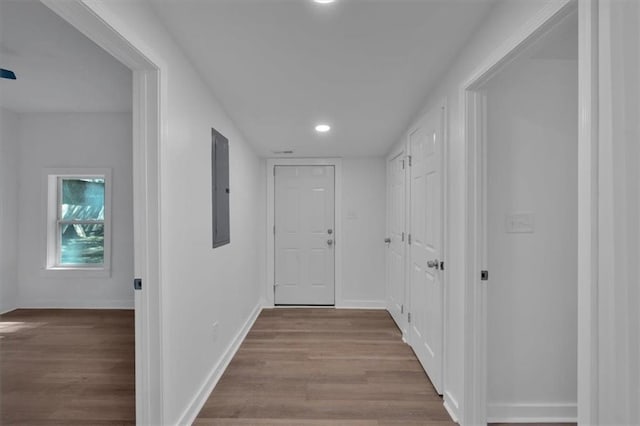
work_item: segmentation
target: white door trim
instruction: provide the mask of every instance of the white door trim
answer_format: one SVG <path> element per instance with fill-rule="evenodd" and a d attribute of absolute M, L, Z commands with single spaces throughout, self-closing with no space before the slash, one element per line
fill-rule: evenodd
<path fill-rule="evenodd" d="M 274 209 L 275 209 L 274 166 L 310 166 L 315 165 L 334 166 L 335 172 L 335 228 L 334 232 L 335 274 L 335 308 L 345 307 L 342 292 L 342 247 L 343 243 L 342 222 L 342 158 L 287 158 L 285 159 L 266 159 L 266 191 L 267 197 L 266 232 L 266 276 L 263 297 L 265 307 L 274 307 L 274 298 L 275 256 L 274 246 L 275 242 L 273 230 L 275 225 Z"/>
<path fill-rule="evenodd" d="M 599 149 L 599 59 L 598 0 L 580 0 L 578 9 L 579 19 L 579 136 L 578 183 L 579 187 L 578 210 L 578 390 L 578 424 L 589 425 L 599 423 L 598 405 L 599 345 L 598 334 L 599 330 L 598 301 L 599 251 L 598 247 L 599 231 Z"/>
<path fill-rule="evenodd" d="M 133 71 L 133 180 L 134 202 L 135 276 L 143 279 L 143 290 L 135 292 L 136 378 L 136 423 L 140 425 L 164 424 L 162 344 L 163 317 L 162 312 L 162 276 L 160 268 L 161 233 L 160 228 L 160 154 L 161 140 L 164 136 L 165 99 L 167 93 L 166 66 L 162 60 L 100 3 L 83 0 L 60 1 L 52 0 L 41 0 L 44 4 Z"/>
<path fill-rule="evenodd" d="M 486 286 L 480 282 L 480 271 L 486 267 L 486 152 L 485 97 L 482 89 L 484 84 L 496 73 L 525 49 L 543 33 L 576 7 L 583 8 L 590 0 L 554 0 L 546 5 L 470 75 L 460 88 L 460 101 L 463 117 L 466 155 L 465 204 L 465 281 L 464 372 L 464 395 L 461 425 L 478 425 L 487 423 L 486 309 Z M 589 206 L 596 195 L 595 188 L 589 184 L 596 171 L 590 157 L 585 157 L 585 134 L 581 133 L 579 161 L 580 179 L 580 207 L 589 199 Z M 590 243 L 595 231 L 591 209 L 579 208 L 579 235 Z M 584 251 L 579 252 L 580 277 L 590 283 L 592 278 L 590 271 L 594 253 L 590 249 L 588 253 Z M 586 125 L 584 115 L 585 98 L 580 98 L 581 132 Z M 592 64 L 581 61 L 579 65 L 581 77 L 585 71 L 590 72 Z M 581 28 L 581 45 L 588 34 Z M 582 270 L 586 265 L 589 269 L 585 275 Z M 445 392 L 445 405 L 448 398 Z M 590 111 L 592 105 L 586 105 Z"/>

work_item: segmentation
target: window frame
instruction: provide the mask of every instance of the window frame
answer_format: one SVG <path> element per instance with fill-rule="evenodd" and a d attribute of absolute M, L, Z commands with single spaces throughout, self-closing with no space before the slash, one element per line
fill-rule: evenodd
<path fill-rule="evenodd" d="M 46 202 L 45 215 L 46 233 L 43 275 L 63 277 L 109 277 L 111 273 L 111 246 L 112 234 L 111 227 L 112 205 L 112 170 L 108 168 L 66 168 L 62 169 L 44 169 L 44 183 Z M 105 184 L 104 193 L 104 220 L 62 221 L 59 217 L 61 209 L 62 183 L 63 179 L 104 179 Z M 66 223 L 93 224 L 104 224 L 104 252 L 103 263 L 97 264 L 61 264 L 61 239 L 59 229 L 62 222 Z"/>

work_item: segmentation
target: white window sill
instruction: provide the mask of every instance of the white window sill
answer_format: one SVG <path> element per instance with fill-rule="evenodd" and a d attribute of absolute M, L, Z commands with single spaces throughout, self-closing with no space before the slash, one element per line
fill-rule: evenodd
<path fill-rule="evenodd" d="M 66 267 L 50 267 L 41 269 L 41 276 L 55 278 L 106 278 L 110 277 L 110 269 L 104 268 L 88 268 Z"/>

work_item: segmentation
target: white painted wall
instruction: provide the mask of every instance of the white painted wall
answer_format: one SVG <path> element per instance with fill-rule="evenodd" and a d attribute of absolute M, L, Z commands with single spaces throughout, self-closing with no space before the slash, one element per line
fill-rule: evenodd
<path fill-rule="evenodd" d="M 487 92 L 487 164 L 488 191 L 487 208 L 488 268 L 490 272 L 487 303 L 488 416 L 490 421 L 507 422 L 519 417 L 539 421 L 563 418 L 575 421 L 577 414 L 577 246 L 578 73 L 577 60 L 568 58 L 577 54 L 577 18 L 569 23 L 575 32 L 575 43 L 565 59 L 524 59 L 511 64 L 492 80 Z M 507 216 L 517 212 L 530 212 L 533 216 L 534 228 L 532 233 L 509 233 L 506 226 Z"/>
<path fill-rule="evenodd" d="M 98 14 L 109 24 L 131 36 L 129 42 L 165 64 L 161 72 L 166 78 L 167 97 L 163 101 L 166 108 L 163 123 L 165 131 L 160 149 L 161 222 L 160 226 L 163 334 L 163 424 L 189 423 L 197 414 L 201 399 L 206 397 L 225 353 L 260 303 L 259 272 L 260 257 L 264 256 L 264 227 L 259 223 L 265 216 L 263 182 L 264 170 L 258 158 L 183 53 L 149 7 L 141 2 L 122 2 L 100 1 Z M 211 126 L 230 139 L 230 190 L 231 244 L 215 249 L 211 249 Z M 217 336 L 213 332 L 213 322 L 219 322 Z"/>
<path fill-rule="evenodd" d="M 18 270 L 17 266 L 18 252 L 18 234 L 16 225 L 18 214 L 18 169 L 19 147 L 19 118 L 17 114 L 4 108 L 0 108 L 0 201 L 0 250 L 0 314 L 17 308 L 18 298 Z"/>
<path fill-rule="evenodd" d="M 386 206 L 386 166 L 384 158 L 343 158 L 343 184 L 342 203 L 343 249 L 342 305 L 346 307 L 385 307 L 385 262 Z"/>
<path fill-rule="evenodd" d="M 19 208 L 18 228 L 19 232 L 19 307 L 90 308 L 133 308 L 133 234 L 132 179 L 132 132 L 131 113 L 29 113 L 20 115 Z M 45 215 L 46 207 L 46 190 L 43 183 L 43 170 L 47 168 L 111 168 L 113 173 L 112 210 L 112 261 L 111 276 L 107 278 L 56 276 L 51 273 L 43 274 L 46 230 Z"/>
<path fill-rule="evenodd" d="M 425 113 L 446 99 L 448 108 L 448 139 L 445 147 L 448 157 L 448 183 L 446 188 L 448 195 L 448 224 L 444 234 L 448 244 L 444 259 L 448 266 L 448 280 L 445 286 L 445 345 L 444 400 L 452 416 L 465 424 L 465 391 L 464 374 L 465 357 L 471 353 L 464 343 L 466 251 L 465 242 L 466 225 L 465 220 L 465 189 L 467 172 L 466 163 L 464 114 L 461 93 L 462 86 L 487 60 L 489 56 L 516 34 L 534 16 L 552 0 L 498 0 L 488 17 L 461 52 L 437 86 L 427 98 L 423 109 L 417 114 L 407 130 Z M 405 143 L 404 139 L 389 151 Z"/>

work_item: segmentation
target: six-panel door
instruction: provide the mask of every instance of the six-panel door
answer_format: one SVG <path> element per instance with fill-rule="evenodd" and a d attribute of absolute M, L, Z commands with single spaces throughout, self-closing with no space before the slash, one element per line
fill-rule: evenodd
<path fill-rule="evenodd" d="M 334 246 L 335 242 L 334 217 L 334 179 L 335 172 L 333 166 L 275 166 L 275 276 L 274 299 L 276 305 L 334 305 L 335 271 Z"/>
<path fill-rule="evenodd" d="M 444 297 L 441 266 L 442 256 L 442 190 L 441 186 L 442 172 L 442 110 L 438 108 L 427 114 L 422 122 L 409 136 L 409 145 L 412 162 L 410 169 L 410 231 L 411 235 L 410 252 L 410 310 L 411 316 L 409 340 L 418 358 L 425 369 L 438 393 L 442 393 L 443 371 L 443 315 Z"/>
<path fill-rule="evenodd" d="M 387 245 L 387 282 L 389 305 L 389 312 L 402 330 L 407 325 L 403 319 L 405 298 L 405 270 L 406 266 L 405 259 L 405 170 L 406 164 L 405 153 L 403 152 L 388 161 L 388 200 L 389 204 L 388 213 L 388 235 L 389 241 Z"/>

